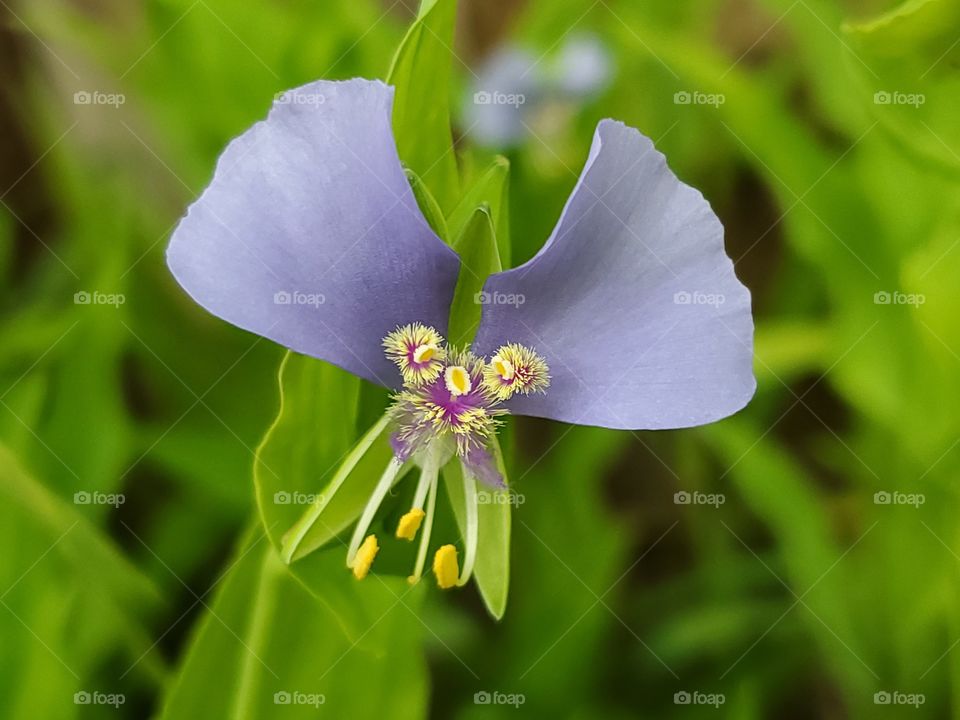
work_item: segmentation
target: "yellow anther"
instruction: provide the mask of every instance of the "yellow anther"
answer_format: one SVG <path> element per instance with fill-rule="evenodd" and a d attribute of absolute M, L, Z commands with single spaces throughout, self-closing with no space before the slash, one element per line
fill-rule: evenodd
<path fill-rule="evenodd" d="M 439 548 L 436 552 L 433 564 L 433 570 L 436 576 L 438 586 L 442 589 L 448 589 L 456 585 L 459 577 L 459 568 L 456 548 L 450 543 Z"/>
<path fill-rule="evenodd" d="M 396 537 L 399 539 L 413 540 L 425 516 L 425 512 L 421 509 L 417 508 L 413 508 L 401 517 L 396 532 Z"/>
<path fill-rule="evenodd" d="M 451 366 L 446 368 L 444 377 L 447 390 L 454 396 L 460 396 L 469 393 L 472 388 L 471 376 L 463 366 Z"/>
<path fill-rule="evenodd" d="M 364 541 L 357 552 L 352 569 L 355 577 L 359 580 L 365 578 L 368 573 L 379 550 L 377 540 L 375 534 L 370 534 Z"/>
<path fill-rule="evenodd" d="M 414 351 L 413 356 L 414 362 L 420 364 L 431 361 L 437 353 L 438 349 L 437 345 L 433 343 L 419 345 Z"/>
<path fill-rule="evenodd" d="M 513 379 L 515 372 L 513 365 L 510 361 L 498 355 L 497 355 L 492 358 L 491 363 L 494 371 L 499 377 L 505 381 L 509 381 Z"/>

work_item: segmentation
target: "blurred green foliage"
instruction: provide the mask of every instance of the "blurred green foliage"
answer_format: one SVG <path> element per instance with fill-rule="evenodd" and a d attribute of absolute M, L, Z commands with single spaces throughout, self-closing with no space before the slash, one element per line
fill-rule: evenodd
<path fill-rule="evenodd" d="M 455 3 L 437 0 L 438 25 L 410 27 L 414 12 L 376 1 L 252 3 L 204 0 L 8 2 L 1 4 L 3 168 L 0 177 L 0 260 L 3 336 L 0 352 L 0 715 L 11 718 L 374 717 L 686 717 L 713 709 L 676 703 L 675 693 L 723 694 L 723 717 L 960 717 L 960 524 L 956 481 L 960 464 L 960 11 L 953 0 L 845 3 L 816 0 L 461 2 L 455 53 L 444 39 Z M 668 433 L 619 433 L 519 420 L 507 436 L 510 479 L 523 502 L 513 510 L 510 600 L 502 622 L 491 621 L 474 589 L 442 594 L 386 575 L 409 566 L 408 558 L 382 558 L 385 573 L 354 584 L 336 548 L 286 568 L 275 551 L 302 509 L 269 502 L 273 492 L 319 492 L 343 454 L 383 409 L 384 394 L 317 362 L 289 356 L 283 382 L 303 409 L 289 418 L 296 432 L 253 472 L 256 449 L 280 409 L 276 375 L 283 351 L 208 316 L 175 287 L 162 255 L 175 221 L 206 183 L 225 142 L 264 115 L 276 93 L 317 78 L 382 77 L 403 84 L 395 117 L 400 153 L 445 213 L 451 243 L 486 201 L 501 257 L 514 266 L 532 256 L 550 232 L 582 166 L 597 120 L 615 116 L 652 137 L 679 176 L 705 193 L 726 226 L 728 251 L 755 299 L 758 395 L 745 411 L 711 427 Z M 510 41 L 547 58 L 568 36 L 600 37 L 614 59 L 614 80 L 598 98 L 544 109 L 526 141 L 502 158 L 471 147 L 459 109 L 485 52 Z M 477 704 L 474 693 L 522 694 L 523 706 Z M 276 706 L 275 693 L 323 694 L 325 703 Z M 123 104 L 83 104 L 75 92 L 123 95 Z M 676 92 L 723 96 L 719 104 L 676 103 Z M 724 499 L 718 505 L 677 503 L 677 492 Z M 81 694 L 123 695 L 118 709 Z M 447 508 L 438 535 L 458 536 Z M 920 707 L 877 707 L 920 695 Z M 454 109 L 453 137 L 443 126 L 447 106 Z M 267 467 L 301 479 L 284 485 Z M 404 37 L 411 51 L 392 59 Z"/>

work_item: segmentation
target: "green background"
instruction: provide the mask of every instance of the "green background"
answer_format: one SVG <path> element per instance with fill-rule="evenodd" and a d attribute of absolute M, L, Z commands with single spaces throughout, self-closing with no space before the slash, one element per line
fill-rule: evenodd
<path fill-rule="evenodd" d="M 597 120 L 617 117 L 651 137 L 680 178 L 703 191 L 726 227 L 727 250 L 754 299 L 758 392 L 744 412 L 710 427 L 672 432 L 611 432 L 524 419 L 511 420 L 509 475 L 523 502 L 513 512 L 510 600 L 501 623 L 490 619 L 474 587 L 446 594 L 383 574 L 356 584 L 329 552 L 293 576 L 271 546 L 285 528 L 260 521 L 253 484 L 254 453 L 278 412 L 277 369 L 284 351 L 205 314 L 173 283 L 162 258 L 172 227 L 205 185 L 226 142 L 265 114 L 276 92 L 319 78 L 383 77 L 417 10 L 400 2 L 230 2 L 226 0 L 4 0 L 0 5 L 0 308 L 0 716 L 6 718 L 563 717 L 960 717 L 960 410 L 960 6 L 950 0 L 833 2 L 816 0 L 461 2 L 452 42 L 453 3 L 440 0 L 416 38 L 421 87 L 412 82 L 406 116 L 395 116 L 402 159 L 414 168 L 430 166 L 444 147 L 447 106 L 458 150 L 423 176 L 444 214 L 493 160 L 492 152 L 471 147 L 462 108 L 483 58 L 500 43 L 517 43 L 548 64 L 569 39 L 590 32 L 613 58 L 613 81 L 596 98 L 541 108 L 524 143 L 509 151 L 508 201 L 495 220 L 500 241 L 509 218 L 510 265 L 529 259 L 549 233 L 582 167 Z M 298 420 L 316 433 L 280 459 L 319 479 L 383 407 L 383 396 L 316 362 L 307 362 Z M 676 104 L 677 92 L 722 94 L 720 106 Z M 678 505 L 677 492 L 721 494 L 723 504 Z M 118 106 L 77 103 L 81 92 L 122 93 Z M 278 706 L 276 692 L 322 696 L 323 704 Z M 82 703 L 77 692 L 123 695 L 121 707 Z M 76 303 L 80 292 L 123 295 L 122 305 Z M 77 502 L 82 493 L 123 494 L 120 506 Z M 922 104 L 884 103 L 878 93 L 922 95 Z M 476 693 L 496 693 L 523 706 L 478 703 Z M 723 706 L 679 703 L 683 691 Z M 450 519 L 435 532 L 455 538 Z"/>

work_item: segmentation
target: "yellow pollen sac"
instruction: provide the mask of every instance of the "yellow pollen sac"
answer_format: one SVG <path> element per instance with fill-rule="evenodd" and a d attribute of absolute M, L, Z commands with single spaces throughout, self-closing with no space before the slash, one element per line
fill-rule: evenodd
<path fill-rule="evenodd" d="M 466 394 L 470 392 L 472 388 L 472 384 L 470 376 L 466 369 L 461 366 L 450 366 L 445 371 L 445 384 L 448 391 L 454 396 L 458 396 Z"/>
<path fill-rule="evenodd" d="M 455 586 L 459 577 L 459 569 L 456 548 L 452 545 L 448 544 L 441 547 L 437 550 L 434 558 L 433 569 L 437 579 L 438 587 L 442 589 L 448 589 Z"/>
<path fill-rule="evenodd" d="M 377 540 L 375 534 L 370 534 L 364 541 L 358 550 L 354 560 L 353 568 L 352 568 L 354 576 L 359 580 L 365 578 L 368 573 L 379 550 Z"/>
<path fill-rule="evenodd" d="M 413 356 L 414 362 L 420 364 L 428 362 L 434 358 L 438 350 L 437 345 L 433 343 L 419 345 L 414 351 Z"/>
<path fill-rule="evenodd" d="M 421 509 L 417 508 L 413 508 L 401 517 L 396 532 L 396 537 L 399 539 L 413 540 L 420 527 L 422 521 L 425 516 L 425 512 Z"/>
<path fill-rule="evenodd" d="M 510 361 L 498 355 L 497 355 L 492 358 L 491 362 L 494 372 L 503 380 L 508 381 L 512 380 L 515 374 L 515 370 L 514 367 Z"/>

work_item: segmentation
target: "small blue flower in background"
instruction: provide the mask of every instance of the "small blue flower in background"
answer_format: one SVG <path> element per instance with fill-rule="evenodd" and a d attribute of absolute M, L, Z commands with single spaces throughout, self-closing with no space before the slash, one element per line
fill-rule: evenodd
<path fill-rule="evenodd" d="M 554 82 L 556 87 L 568 97 L 586 99 L 599 95 L 607 86 L 613 77 L 613 61 L 612 56 L 600 39 L 591 35 L 577 35 L 571 37 L 563 47 L 554 63 Z"/>
<path fill-rule="evenodd" d="M 599 39 L 591 35 L 576 35 L 570 37 L 553 57 L 539 57 L 519 47 L 505 46 L 495 51 L 480 68 L 463 109 L 464 127 L 469 137 L 480 145 L 503 148 L 519 144 L 527 137 L 530 126 L 549 124 L 551 119 L 542 115 L 562 115 L 567 106 L 586 102 L 601 94 L 613 77 L 613 61 L 609 52 Z"/>
<path fill-rule="evenodd" d="M 461 572 L 452 544 L 436 551 L 433 567 L 440 587 L 465 585 L 471 574 L 478 544 L 476 481 L 502 486 L 493 448 L 497 423 L 507 412 L 573 423 L 631 430 L 691 427 L 721 419 L 744 407 L 754 392 L 750 295 L 737 279 L 723 247 L 723 227 L 701 194 L 678 180 L 649 139 L 619 122 L 600 122 L 583 171 L 550 237 L 536 256 L 524 265 L 489 276 L 483 290 L 488 297 L 522 298 L 522 302 L 485 304 L 476 337 L 470 348 L 447 347 L 444 337 L 461 262 L 428 225 L 408 184 L 391 132 L 392 87 L 358 78 L 343 82 L 316 82 L 280 95 L 268 117 L 231 142 L 218 162 L 213 180 L 176 228 L 168 249 L 168 264 L 177 281 L 204 309 L 233 324 L 398 392 L 388 414 L 395 454 L 357 523 L 346 560 L 358 579 L 367 574 L 380 546 L 367 531 L 382 500 L 409 462 L 422 469 L 412 507 L 397 526 L 396 537 L 412 541 L 425 520 L 413 581 L 420 579 L 427 553 L 439 471 L 450 460 L 462 462 L 467 502 L 464 562 Z"/>

